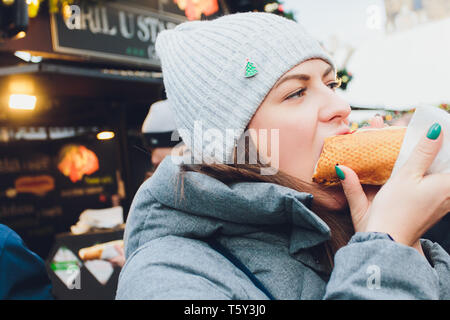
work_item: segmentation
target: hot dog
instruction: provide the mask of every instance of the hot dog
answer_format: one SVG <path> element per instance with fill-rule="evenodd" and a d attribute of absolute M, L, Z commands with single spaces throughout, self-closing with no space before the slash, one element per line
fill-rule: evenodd
<path fill-rule="evenodd" d="M 336 185 L 340 181 L 336 174 L 335 167 L 336 164 L 341 164 L 351 168 L 355 171 L 359 178 L 361 184 L 378 185 L 382 185 L 389 179 L 400 150 L 407 128 L 401 127 L 393 126 L 379 129 L 371 128 L 357 130 L 352 134 L 333 136 L 325 139 L 322 152 L 316 166 L 312 180 L 317 183 L 325 185 Z"/>

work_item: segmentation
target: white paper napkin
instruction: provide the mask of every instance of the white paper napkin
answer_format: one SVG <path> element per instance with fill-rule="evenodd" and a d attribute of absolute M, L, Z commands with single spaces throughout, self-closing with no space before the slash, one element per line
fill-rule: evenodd
<path fill-rule="evenodd" d="M 443 145 L 432 164 L 429 168 L 426 174 L 437 173 L 450 173 L 450 114 L 442 109 L 435 107 L 418 107 L 415 111 L 413 116 L 408 126 L 400 151 L 392 172 L 391 177 L 395 175 L 398 170 L 403 166 L 422 137 L 427 133 L 429 129 L 434 123 L 438 122 L 442 127 L 441 133 L 444 137 Z"/>

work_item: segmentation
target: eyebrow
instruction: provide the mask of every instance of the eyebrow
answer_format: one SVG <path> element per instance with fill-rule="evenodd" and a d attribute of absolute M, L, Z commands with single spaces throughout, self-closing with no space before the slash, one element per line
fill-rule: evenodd
<path fill-rule="evenodd" d="M 310 76 L 309 75 L 301 74 L 293 74 L 284 77 L 279 80 L 277 84 L 275 84 L 274 88 L 278 87 L 282 83 L 286 81 L 294 79 L 299 80 L 307 81 L 310 80 Z M 322 77 L 322 79 L 326 77 L 333 69 L 332 65 L 331 67 L 330 65 L 325 71 Z"/>

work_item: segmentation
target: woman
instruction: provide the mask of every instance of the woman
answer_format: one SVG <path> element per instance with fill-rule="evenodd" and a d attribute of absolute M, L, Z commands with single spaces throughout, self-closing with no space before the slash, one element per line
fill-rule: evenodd
<path fill-rule="evenodd" d="M 175 113 L 179 133 L 192 153 L 193 163 L 173 157 L 166 158 L 152 177 L 143 184 L 134 199 L 128 219 L 125 235 L 127 261 L 121 273 L 117 294 L 119 299 L 450 299 L 450 257 L 439 245 L 426 240 L 419 240 L 420 236 L 450 210 L 450 175 L 423 175 L 443 143 L 439 125 L 433 126 L 402 170 L 381 188 L 361 186 L 354 171 L 342 165 L 337 166 L 337 174 L 342 179 L 342 187 L 325 188 L 310 182 L 325 137 L 348 133 L 349 105 L 336 94 L 336 71 L 331 60 L 318 43 L 307 34 L 299 24 L 272 14 L 256 13 L 240 13 L 213 20 L 183 23 L 172 30 L 162 32 L 157 39 L 156 48 L 161 60 L 167 94 Z M 257 146 L 258 162 L 250 162 L 253 152 L 251 146 Z M 382 126 L 379 120 L 374 120 L 373 127 Z"/>

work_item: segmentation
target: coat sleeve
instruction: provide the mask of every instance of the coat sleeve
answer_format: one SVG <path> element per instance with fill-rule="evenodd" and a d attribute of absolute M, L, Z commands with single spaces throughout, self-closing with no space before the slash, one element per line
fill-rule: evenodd
<path fill-rule="evenodd" d="M 51 292 L 51 283 L 46 271 L 44 262 L 39 256 L 27 248 L 20 237 L 15 232 L 8 228 L 1 228 L 3 242 L 0 246 L 0 299 L 25 300 L 46 300 L 53 299 Z"/>
<path fill-rule="evenodd" d="M 381 299 L 385 300 L 394 299 L 449 299 L 450 281 L 450 257 L 439 245 L 426 240 L 422 240 L 422 248 L 430 261 L 414 249 L 391 240 L 387 234 L 379 233 L 361 233 L 354 235 L 347 245 L 339 250 L 335 256 L 335 265 L 326 289 L 324 299 Z"/>

